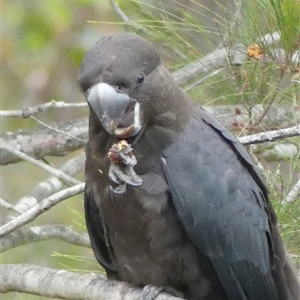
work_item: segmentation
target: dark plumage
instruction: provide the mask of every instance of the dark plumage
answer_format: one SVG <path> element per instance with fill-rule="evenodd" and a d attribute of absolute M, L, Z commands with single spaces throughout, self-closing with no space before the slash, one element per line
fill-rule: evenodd
<path fill-rule="evenodd" d="M 139 286 L 148 285 L 170 287 L 179 291 L 188 299 L 199 300 L 251 300 L 299 300 L 299 285 L 297 277 L 286 257 L 284 247 L 278 230 L 276 217 L 269 200 L 267 190 L 250 157 L 231 132 L 203 109 L 192 102 L 177 85 L 170 74 L 161 63 L 160 57 L 152 44 L 137 35 L 127 33 L 103 38 L 85 55 L 79 73 L 79 82 L 90 106 L 89 139 L 86 149 L 87 158 L 86 166 L 85 212 L 87 226 L 96 258 L 106 270 L 109 278 L 124 280 Z M 125 139 L 128 143 L 115 144 Z"/>

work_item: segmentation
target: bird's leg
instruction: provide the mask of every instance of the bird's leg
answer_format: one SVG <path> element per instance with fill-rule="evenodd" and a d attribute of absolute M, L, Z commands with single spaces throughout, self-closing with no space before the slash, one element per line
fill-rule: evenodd
<path fill-rule="evenodd" d="M 116 193 L 119 194 L 125 193 L 126 192 L 126 188 L 125 177 L 124 179 L 125 174 L 122 171 L 119 166 L 112 162 L 110 167 L 108 175 L 110 179 L 118 185 L 116 188 L 111 187 L 111 190 Z"/>

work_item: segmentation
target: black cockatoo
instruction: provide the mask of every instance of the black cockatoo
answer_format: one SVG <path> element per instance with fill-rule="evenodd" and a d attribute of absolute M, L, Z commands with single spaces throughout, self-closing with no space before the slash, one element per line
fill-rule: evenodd
<path fill-rule="evenodd" d="M 277 225 L 277 220 L 269 199 L 267 189 L 250 157 L 232 133 L 215 118 L 185 95 L 162 63 L 159 54 L 151 43 L 135 34 L 123 33 L 103 38 L 86 53 L 79 71 L 79 83 L 89 105 L 89 140 L 86 147 L 86 162 L 85 213 L 87 227 L 96 258 L 105 269 L 109 278 L 127 281 L 138 286 L 168 287 L 179 292 L 188 299 L 199 300 L 299 300 L 299 284 L 298 279 L 287 257 Z"/>

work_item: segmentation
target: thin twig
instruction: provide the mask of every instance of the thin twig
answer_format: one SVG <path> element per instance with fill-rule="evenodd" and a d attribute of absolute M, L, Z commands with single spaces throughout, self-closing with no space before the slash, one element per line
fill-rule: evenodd
<path fill-rule="evenodd" d="M 244 145 L 255 144 L 267 142 L 273 142 L 280 139 L 290 137 L 299 136 L 300 134 L 300 125 L 296 125 L 296 126 L 284 129 L 276 130 L 272 131 L 268 131 L 260 133 L 247 136 L 241 137 L 238 138 L 240 142 Z"/>
<path fill-rule="evenodd" d="M 116 12 L 121 19 L 122 20 L 126 23 L 130 22 L 130 19 L 128 17 L 122 10 L 116 1 L 112 0 L 110 0 L 110 3 L 115 12 Z"/>
<path fill-rule="evenodd" d="M 40 203 L 21 215 L 9 222 L 3 225 L 0 229 L 0 237 L 2 237 L 13 231 L 30 222 L 34 220 L 38 216 L 48 210 L 52 207 L 64 200 L 83 192 L 85 184 L 81 183 L 77 185 L 64 190 L 57 193 L 41 201 Z"/>
<path fill-rule="evenodd" d="M 19 214 L 20 214 L 23 212 L 17 209 L 17 208 L 6 201 L 0 198 L 0 206 L 4 207 L 4 208 L 12 210 L 18 213 Z"/>
<path fill-rule="evenodd" d="M 0 117 L 18 117 L 27 118 L 31 116 L 40 112 L 43 112 L 53 108 L 68 108 L 83 107 L 87 107 L 87 103 L 66 103 L 62 101 L 58 101 L 52 100 L 51 101 L 37 106 L 35 107 L 31 107 L 20 110 L 0 110 Z"/>
<path fill-rule="evenodd" d="M 25 212 L 37 204 L 43 199 L 46 198 L 60 190 L 62 186 L 62 182 L 58 178 L 54 176 L 50 176 L 45 180 L 37 184 L 37 186 L 26 196 L 20 199 L 14 207 L 14 209 L 23 213 Z M 85 163 L 85 152 L 82 153 L 66 162 L 59 170 L 66 174 L 70 176 L 74 176 L 80 172 L 83 171 Z"/>
<path fill-rule="evenodd" d="M 0 149 L 4 149 L 26 161 L 27 161 L 43 169 L 62 180 L 65 184 L 69 186 L 73 185 L 78 184 L 81 182 L 77 180 L 59 170 L 52 167 L 44 163 L 37 160 L 22 152 L 18 150 L 13 148 L 4 141 L 3 138 L 0 138 Z"/>
<path fill-rule="evenodd" d="M 75 139 L 81 142 L 85 142 L 85 140 L 77 137 L 73 135 L 71 135 L 64 131 L 56 128 L 47 124 L 44 122 L 33 116 L 31 116 L 29 117 L 43 126 L 49 129 L 62 134 L 70 137 L 73 139 Z"/>
<path fill-rule="evenodd" d="M 146 29 L 135 22 L 130 20 L 126 14 L 125 14 L 116 1 L 112 0 L 109 0 L 111 5 L 114 10 L 124 23 L 125 28 L 128 30 L 128 26 L 132 26 L 133 27 L 137 30 L 143 32 L 144 34 L 149 36 L 150 34 L 150 32 Z"/>

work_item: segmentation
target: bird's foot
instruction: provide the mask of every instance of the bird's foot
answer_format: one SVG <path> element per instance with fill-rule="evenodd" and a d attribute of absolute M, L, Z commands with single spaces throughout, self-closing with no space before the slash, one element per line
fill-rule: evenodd
<path fill-rule="evenodd" d="M 124 167 L 125 166 L 120 166 L 112 162 L 109 171 L 109 178 L 118 185 L 127 184 L 134 186 L 138 186 L 142 184 L 143 180 L 136 174 L 133 168 L 128 166 Z"/>
<path fill-rule="evenodd" d="M 133 167 L 137 162 L 136 158 L 133 152 L 133 147 L 124 140 L 121 141 L 111 146 L 108 156 L 111 162 L 111 165 L 109 169 L 109 177 L 112 181 L 118 185 L 116 188 L 111 188 L 112 191 L 119 194 L 126 192 L 126 184 L 134 186 L 138 186 L 142 184 L 143 180 L 134 171 Z"/>
<path fill-rule="evenodd" d="M 145 300 L 154 300 L 164 289 L 160 287 L 158 287 L 151 285 L 147 285 L 143 287 L 142 294 L 142 299 Z"/>

